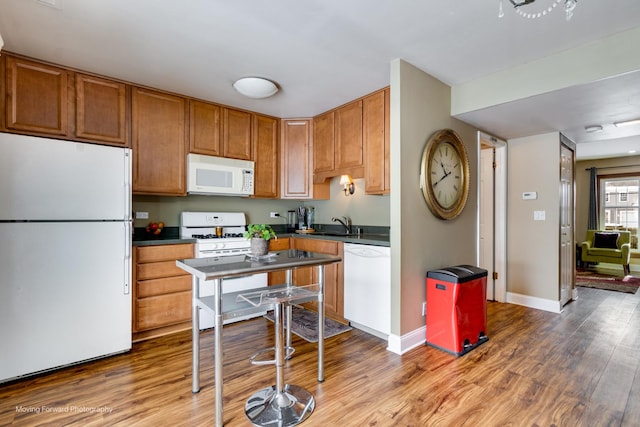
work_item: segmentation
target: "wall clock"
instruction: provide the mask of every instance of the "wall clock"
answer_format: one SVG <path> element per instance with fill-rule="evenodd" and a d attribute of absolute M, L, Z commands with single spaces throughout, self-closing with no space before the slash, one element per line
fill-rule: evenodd
<path fill-rule="evenodd" d="M 444 129 L 438 131 L 431 136 L 424 149 L 421 161 L 420 186 L 425 200 L 430 210 L 436 217 L 447 220 L 453 219 L 460 215 L 467 201 L 469 185 L 469 165 L 466 150 L 460 138 L 454 130 Z"/>

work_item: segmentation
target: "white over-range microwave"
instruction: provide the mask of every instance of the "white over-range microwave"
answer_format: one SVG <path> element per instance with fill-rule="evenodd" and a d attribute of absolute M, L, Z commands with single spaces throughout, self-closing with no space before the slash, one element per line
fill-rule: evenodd
<path fill-rule="evenodd" d="M 187 163 L 187 192 L 191 194 L 214 195 L 225 195 L 248 196 L 253 195 L 254 191 L 254 162 L 242 160 L 195 154 L 188 154 Z"/>

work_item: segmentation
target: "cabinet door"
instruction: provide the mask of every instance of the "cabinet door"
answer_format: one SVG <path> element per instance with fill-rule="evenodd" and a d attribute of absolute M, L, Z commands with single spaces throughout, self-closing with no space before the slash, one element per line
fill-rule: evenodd
<path fill-rule="evenodd" d="M 344 322 L 343 305 L 343 279 L 344 275 L 343 262 L 325 265 L 325 315 Z M 344 244 L 341 242 L 308 238 L 291 238 L 291 244 L 294 249 L 343 256 L 343 251 Z M 316 283 L 318 282 L 317 267 L 296 268 L 293 273 L 293 284 L 301 286 Z"/>
<path fill-rule="evenodd" d="M 140 194 L 182 195 L 186 193 L 186 175 L 185 171 L 186 159 L 186 99 L 161 92 L 138 88 L 133 88 L 132 95 L 132 138 L 133 160 L 133 192 Z"/>
<path fill-rule="evenodd" d="M 223 157 L 233 158 L 247 160 L 252 160 L 251 137 L 251 113 L 234 109 L 224 108 L 223 111 Z"/>
<path fill-rule="evenodd" d="M 127 111 L 126 84 L 82 74 L 76 74 L 75 82 L 76 90 L 76 136 L 81 139 L 87 139 L 93 141 L 112 143 L 109 145 L 130 146 L 127 129 Z"/>
<path fill-rule="evenodd" d="M 330 111 L 321 115 L 314 117 L 313 122 L 314 135 L 313 144 L 313 153 L 314 173 L 317 173 L 333 171 L 335 166 L 334 161 L 334 154 L 335 150 L 334 141 L 334 112 Z"/>
<path fill-rule="evenodd" d="M 359 167 L 363 165 L 362 124 L 362 99 L 339 108 L 335 112 L 335 169 L 338 170 L 348 168 Z"/>
<path fill-rule="evenodd" d="M 288 198 L 305 199 L 311 197 L 310 149 L 311 139 L 311 121 L 307 119 L 302 119 L 298 120 L 282 120 L 282 187 L 281 198 Z"/>
<path fill-rule="evenodd" d="M 389 107 L 389 90 L 387 89 L 368 96 L 363 99 L 363 132 L 365 160 L 365 192 L 369 194 L 384 194 L 390 192 L 389 179 Z"/>
<path fill-rule="evenodd" d="M 290 246 L 289 242 L 289 238 L 279 238 L 277 239 L 271 239 L 269 242 L 269 251 L 276 251 L 287 250 Z M 286 271 L 277 271 L 273 272 L 268 272 L 268 285 L 275 285 L 282 284 L 286 283 Z"/>
<path fill-rule="evenodd" d="M 69 94 L 68 85 L 72 79 L 71 73 L 64 69 L 17 58 L 6 56 L 6 112 L 5 125 L 7 129 L 32 133 L 40 133 L 58 136 L 68 136 L 69 131 L 68 106 Z"/>
<path fill-rule="evenodd" d="M 277 198 L 280 178 L 279 173 L 279 154 L 278 149 L 279 141 L 278 134 L 279 136 L 278 120 L 274 118 L 253 114 L 253 157 L 255 164 L 254 197 Z"/>
<path fill-rule="evenodd" d="M 189 100 L 190 112 L 189 117 L 190 129 L 189 152 L 207 155 L 218 156 L 222 156 L 221 139 L 221 113 L 222 107 L 214 104 L 193 100 Z"/>

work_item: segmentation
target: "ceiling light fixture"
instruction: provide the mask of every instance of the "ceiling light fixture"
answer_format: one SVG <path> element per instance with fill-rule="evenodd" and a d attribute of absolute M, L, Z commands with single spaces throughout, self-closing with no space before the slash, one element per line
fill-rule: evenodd
<path fill-rule="evenodd" d="M 585 128 L 585 132 L 590 133 L 594 133 L 599 132 L 603 130 L 603 126 L 599 125 L 594 125 L 590 126 L 586 126 Z"/>
<path fill-rule="evenodd" d="M 540 10 L 536 12 L 527 11 L 529 10 L 522 7 L 535 2 L 537 0 L 508 0 L 513 6 L 516 12 L 521 16 L 528 19 L 536 19 L 545 16 L 554 10 L 558 5 L 562 4 L 563 8 L 565 11 L 566 20 L 569 21 L 572 17 L 578 0 L 546 0 L 548 5 L 546 5 Z M 498 17 L 502 18 L 504 16 L 503 7 L 503 0 L 499 0 L 499 8 Z"/>
<path fill-rule="evenodd" d="M 634 119 L 632 120 L 620 122 L 616 122 L 615 121 L 614 126 L 619 127 L 635 125 L 640 124 L 640 119 Z"/>
<path fill-rule="evenodd" d="M 273 81 L 258 77 L 247 77 L 237 80 L 233 85 L 234 89 L 241 94 L 250 98 L 258 99 L 270 97 L 278 91 L 277 85 Z"/>

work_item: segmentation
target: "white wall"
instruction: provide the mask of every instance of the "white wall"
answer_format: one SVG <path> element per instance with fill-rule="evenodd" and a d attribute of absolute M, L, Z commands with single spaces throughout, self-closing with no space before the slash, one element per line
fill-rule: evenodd
<path fill-rule="evenodd" d="M 507 279 L 508 301 L 545 309 L 557 308 L 556 302 L 560 300 L 559 287 L 559 212 L 560 136 L 558 132 L 530 137 L 508 140 L 507 263 Z M 522 192 L 537 192 L 537 200 L 522 200 Z M 545 221 L 534 220 L 534 211 L 545 212 Z"/>

